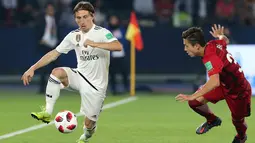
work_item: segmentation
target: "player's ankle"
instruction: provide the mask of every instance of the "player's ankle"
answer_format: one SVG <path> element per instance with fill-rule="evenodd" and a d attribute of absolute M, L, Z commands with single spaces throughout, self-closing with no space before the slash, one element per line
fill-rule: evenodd
<path fill-rule="evenodd" d="M 88 131 L 91 136 L 95 133 L 96 127 L 97 126 L 92 127 L 94 128 L 88 129 Z"/>
<path fill-rule="evenodd" d="M 207 118 L 207 122 L 210 123 L 211 123 L 217 120 L 218 117 L 213 114 L 211 116 Z"/>
<path fill-rule="evenodd" d="M 51 115 L 51 112 L 47 110 L 43 111 L 46 115 Z"/>

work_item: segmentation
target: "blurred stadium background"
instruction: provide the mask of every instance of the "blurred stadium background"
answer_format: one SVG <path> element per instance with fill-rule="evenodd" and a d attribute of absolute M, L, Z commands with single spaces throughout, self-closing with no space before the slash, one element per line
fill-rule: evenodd
<path fill-rule="evenodd" d="M 231 44 L 229 49 L 237 60 L 242 66 L 247 78 L 255 89 L 255 65 L 253 61 L 255 50 L 254 29 L 255 21 L 255 2 L 251 0 L 88 0 L 96 7 L 95 23 L 104 27 L 109 27 L 109 17 L 116 14 L 120 19 L 121 27 L 126 29 L 128 25 L 131 11 L 135 11 L 141 30 L 144 45 L 144 49 L 136 53 L 136 100 L 130 103 L 106 110 L 102 113 L 97 134 L 90 142 L 95 143 L 155 143 L 200 143 L 204 142 L 211 143 L 217 142 L 222 143 L 230 142 L 235 134 L 234 127 L 232 126 L 230 114 L 224 101 L 212 106 L 216 114 L 223 118 L 223 125 L 202 136 L 197 136 L 194 129 L 205 120 L 191 111 L 186 104 L 175 103 L 174 96 L 180 93 L 192 93 L 202 84 L 206 81 L 206 72 L 202 63 L 199 58 L 192 59 L 185 53 L 181 37 L 182 31 L 191 26 L 199 26 L 203 28 L 207 41 L 213 38 L 208 34 L 212 23 L 221 24 L 226 28 L 225 33 L 230 39 Z M 39 106 L 44 104 L 44 95 L 39 93 L 39 73 L 36 74 L 30 86 L 24 87 L 20 79 L 22 74 L 36 61 L 41 57 L 42 53 L 38 52 L 38 20 L 45 9 L 45 5 L 50 1 L 55 7 L 55 18 L 57 25 L 57 34 L 60 42 L 68 32 L 77 28 L 75 24 L 72 9 L 79 0 L 0 0 L 0 40 L 1 46 L 0 59 L 0 111 L 1 115 L 0 130 L 0 143 L 30 143 L 35 142 L 40 143 L 47 142 L 58 143 L 56 142 L 67 143 L 74 142 L 82 130 L 82 118 L 79 118 L 79 128 L 73 133 L 69 135 L 60 134 L 52 125 L 27 132 L 27 128 L 42 124 L 30 118 L 30 111 L 39 110 Z M 79 95 L 64 91 L 56 105 L 55 113 L 64 108 L 78 113 L 80 102 Z M 76 58 L 73 51 L 67 55 L 62 55 L 58 61 L 58 66 L 65 66 L 76 67 Z M 129 92 L 113 95 L 109 87 L 109 93 L 106 100 L 106 104 L 125 99 L 129 97 Z M 255 139 L 253 135 L 255 131 L 255 120 L 252 116 L 248 121 L 249 126 L 248 133 L 248 143 L 255 143 Z M 130 45 L 128 41 L 123 41 L 127 65 L 130 66 Z M 121 78 L 117 76 L 117 86 L 122 92 Z"/>

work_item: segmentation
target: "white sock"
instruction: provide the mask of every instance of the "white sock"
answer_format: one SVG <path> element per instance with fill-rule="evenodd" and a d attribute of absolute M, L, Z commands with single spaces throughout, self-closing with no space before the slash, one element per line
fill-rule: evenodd
<path fill-rule="evenodd" d="M 83 127 L 84 131 L 84 134 L 85 138 L 89 138 L 95 133 L 96 129 L 96 123 L 91 129 L 87 129 L 85 126 Z"/>
<path fill-rule="evenodd" d="M 47 113 L 52 114 L 56 100 L 57 100 L 60 94 L 60 90 L 61 86 L 60 84 L 61 82 L 58 78 L 51 74 L 48 81 L 46 89 L 46 112 L 49 112 Z"/>

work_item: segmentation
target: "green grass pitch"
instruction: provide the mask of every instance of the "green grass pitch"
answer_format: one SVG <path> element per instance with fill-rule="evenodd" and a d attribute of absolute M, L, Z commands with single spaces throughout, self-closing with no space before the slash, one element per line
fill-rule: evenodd
<path fill-rule="evenodd" d="M 98 129 L 89 143 L 231 143 L 233 138 L 236 133 L 231 121 L 230 113 L 224 100 L 215 105 L 211 104 L 209 105 L 218 116 L 222 118 L 222 126 L 215 128 L 203 135 L 195 135 L 195 129 L 205 120 L 196 114 L 188 107 L 187 103 L 179 103 L 174 100 L 174 94 L 155 94 L 137 93 L 138 100 L 109 109 L 103 111 L 98 122 Z M 36 125 L 41 124 L 42 123 L 30 117 L 30 112 L 40 110 L 39 106 L 45 103 L 44 96 L 35 94 L 30 91 L 0 91 L 0 136 Z M 62 134 L 58 132 L 54 125 L 49 126 L 33 131 L 1 140 L 0 143 L 75 143 L 76 139 L 80 136 L 83 131 L 82 128 L 83 117 L 78 118 L 79 123 L 78 127 L 72 134 Z M 80 99 L 79 95 L 71 92 L 63 92 L 57 102 L 54 115 L 59 111 L 65 109 L 70 110 L 74 112 L 78 112 L 80 107 Z M 251 117 L 247 119 L 248 125 L 248 138 L 247 143 L 255 143 L 255 118 L 253 118 L 253 112 Z M 127 96 L 110 96 L 107 97 L 105 104 L 117 101 L 129 97 Z M 253 98 L 251 103 L 254 103 L 255 99 Z"/>

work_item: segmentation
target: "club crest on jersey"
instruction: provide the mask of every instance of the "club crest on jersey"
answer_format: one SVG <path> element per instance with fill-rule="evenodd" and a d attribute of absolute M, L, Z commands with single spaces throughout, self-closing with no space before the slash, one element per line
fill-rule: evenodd
<path fill-rule="evenodd" d="M 81 39 L 81 35 L 79 34 L 76 35 L 76 41 L 79 42 L 75 45 L 78 46 L 79 46 L 79 43 Z"/>

